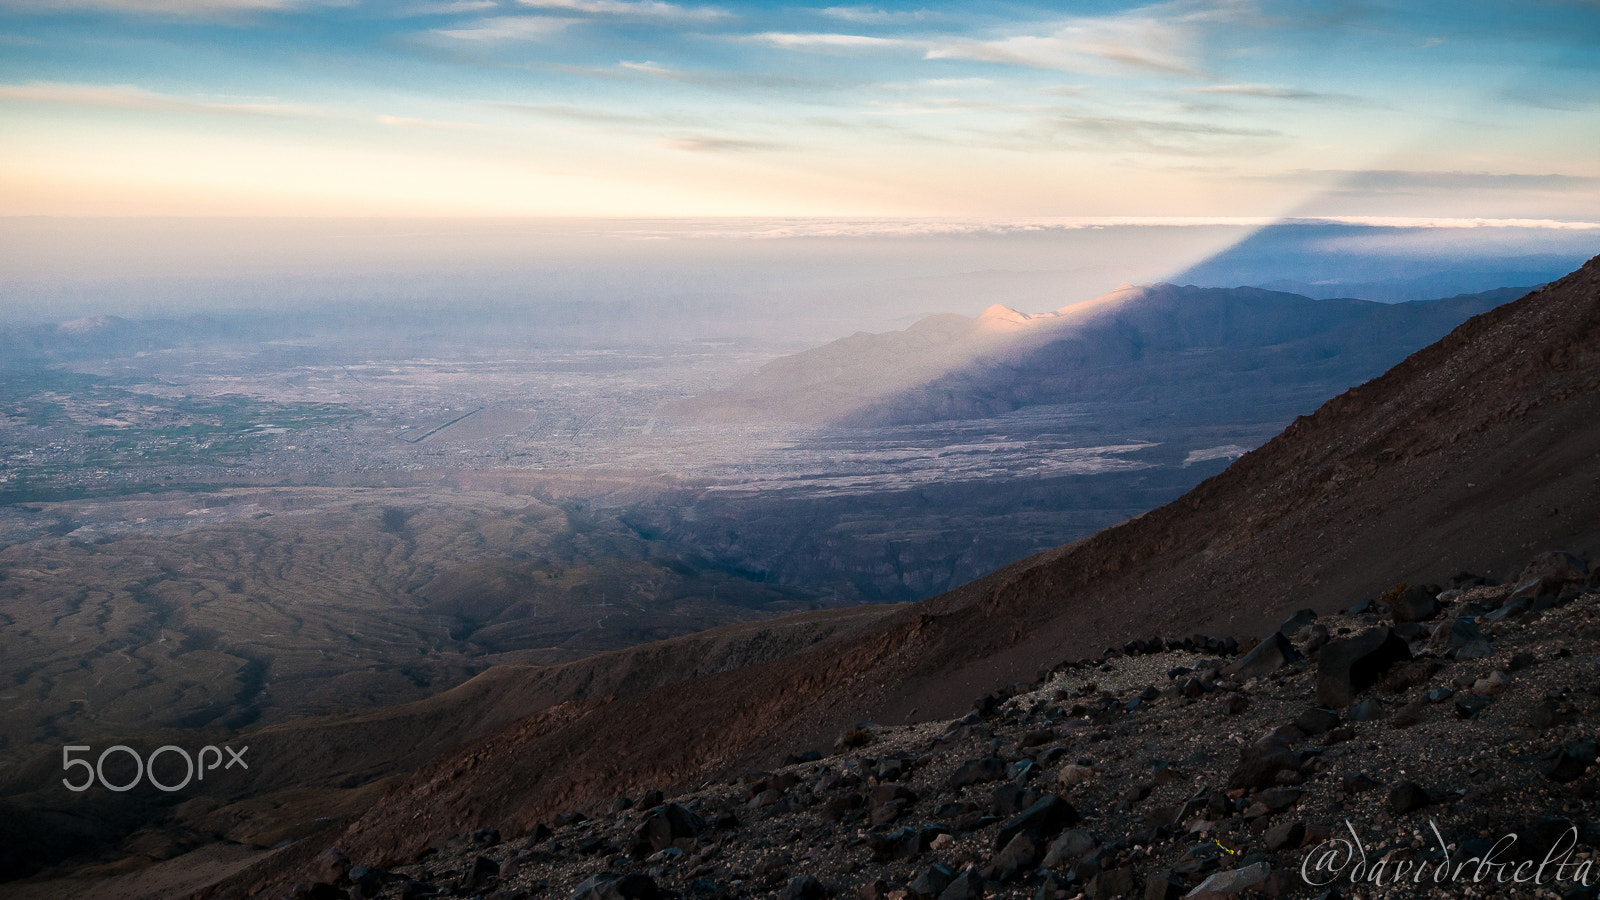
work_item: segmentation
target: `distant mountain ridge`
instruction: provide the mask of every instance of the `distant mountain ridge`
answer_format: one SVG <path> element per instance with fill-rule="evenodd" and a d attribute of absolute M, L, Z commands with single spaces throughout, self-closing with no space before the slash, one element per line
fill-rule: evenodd
<path fill-rule="evenodd" d="M 666 414 L 703 421 L 774 420 L 853 426 L 884 426 L 987 417 L 1034 405 L 1114 399 L 1181 403 L 1222 398 L 1248 402 L 1252 392 L 1276 392 L 1299 386 L 1325 386 L 1323 397 L 1373 376 L 1466 320 L 1524 292 L 1514 288 L 1423 302 L 1388 304 L 1352 299 L 1316 300 L 1300 295 L 1246 287 L 1228 289 L 1154 284 L 1124 285 L 1107 294 L 1045 313 L 1027 314 L 995 304 L 976 317 L 947 314 L 928 317 L 902 331 L 855 335 L 771 362 L 735 386 L 665 407 Z"/>

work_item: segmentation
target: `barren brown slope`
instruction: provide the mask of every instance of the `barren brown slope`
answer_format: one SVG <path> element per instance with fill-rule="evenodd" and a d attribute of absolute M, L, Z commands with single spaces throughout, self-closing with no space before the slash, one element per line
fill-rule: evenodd
<path fill-rule="evenodd" d="M 1503 576 L 1533 549 L 1595 550 L 1600 529 L 1600 259 L 1565 279 L 1514 303 L 1479 316 L 1371 383 L 1346 393 L 1178 501 L 1084 541 L 1018 563 L 967 587 L 897 613 L 863 634 L 770 662 L 607 703 L 575 704 L 525 719 L 427 765 L 393 790 L 338 840 L 352 856 L 374 862 L 404 856 L 438 836 L 487 825 L 515 830 L 563 808 L 593 806 L 647 784 L 679 786 L 816 743 L 852 720 L 870 715 L 889 722 L 955 712 L 982 689 L 1133 636 L 1165 632 L 1257 634 L 1291 608 L 1341 605 L 1383 588 L 1396 576 L 1441 580 L 1462 567 Z"/>

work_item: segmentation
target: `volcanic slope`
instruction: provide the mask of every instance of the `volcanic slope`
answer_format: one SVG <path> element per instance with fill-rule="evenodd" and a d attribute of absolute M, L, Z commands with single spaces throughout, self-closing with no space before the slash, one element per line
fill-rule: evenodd
<path fill-rule="evenodd" d="M 1019 562 L 956 591 L 905 608 L 864 630 L 773 661 L 636 693 L 543 709 L 419 768 L 342 833 L 326 832 L 317 841 L 370 861 L 406 859 L 436 840 L 484 826 L 516 834 L 558 811 L 596 807 L 649 785 L 682 786 L 829 742 L 853 722 L 869 718 L 888 724 L 949 716 L 995 684 L 1033 678 L 1038 669 L 1142 634 L 1266 634 L 1288 609 L 1308 606 L 1326 611 L 1389 588 L 1396 579 L 1444 581 L 1461 569 L 1509 578 L 1535 549 L 1557 547 L 1592 554 L 1600 531 L 1600 262 L 1599 258 L 1558 282 L 1473 319 L 1376 380 L 1343 394 L 1178 501 L 1080 542 Z M 267 865 L 219 892 L 244 891 L 292 874 Z"/>

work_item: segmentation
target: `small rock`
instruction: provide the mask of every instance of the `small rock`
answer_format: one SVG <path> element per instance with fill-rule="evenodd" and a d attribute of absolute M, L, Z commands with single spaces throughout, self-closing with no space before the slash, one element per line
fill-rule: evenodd
<path fill-rule="evenodd" d="M 1040 865 L 1044 868 L 1055 869 L 1064 865 L 1071 865 L 1095 849 L 1097 845 L 1094 839 L 1088 832 L 1081 829 L 1069 829 L 1051 843 Z"/>
<path fill-rule="evenodd" d="M 1388 800 L 1391 810 L 1397 814 L 1404 815 L 1428 805 L 1433 802 L 1433 798 L 1425 788 L 1413 781 L 1406 781 L 1398 784 L 1389 791 Z"/>
<path fill-rule="evenodd" d="M 1224 674 L 1235 675 L 1242 679 L 1263 677 L 1287 665 L 1301 661 L 1302 657 L 1289 640 L 1280 632 L 1274 632 L 1238 661 L 1223 670 Z"/>
<path fill-rule="evenodd" d="M 1336 727 L 1340 721 L 1338 713 L 1331 709 L 1319 708 L 1313 708 L 1304 712 L 1296 718 L 1293 724 L 1300 731 L 1308 736 L 1320 735 Z"/>
<path fill-rule="evenodd" d="M 1057 782 L 1060 787 L 1067 788 L 1088 781 L 1093 775 L 1093 770 L 1085 765 L 1068 764 L 1057 774 Z"/>
<path fill-rule="evenodd" d="M 1373 788 L 1382 787 L 1383 783 L 1375 780 L 1361 772 L 1347 773 L 1342 780 L 1341 786 L 1344 793 L 1353 796 Z"/>
<path fill-rule="evenodd" d="M 780 896 L 780 900 L 825 900 L 827 893 L 826 887 L 814 876 L 807 875 L 796 877 L 790 880 Z"/>
<path fill-rule="evenodd" d="M 1259 862 L 1242 868 L 1214 873 L 1185 896 L 1194 898 L 1207 893 L 1226 895 L 1236 894 L 1260 884 L 1266 880 L 1271 871 L 1270 865 L 1265 862 Z"/>
<path fill-rule="evenodd" d="M 1285 787 L 1262 790 L 1256 797 L 1257 801 L 1261 803 L 1270 811 L 1274 813 L 1281 812 L 1297 804 L 1304 792 L 1298 789 Z"/>
<path fill-rule="evenodd" d="M 1357 722 L 1375 721 L 1387 716 L 1387 711 L 1377 699 L 1372 698 L 1352 706 L 1347 713 L 1349 720 Z"/>
<path fill-rule="evenodd" d="M 1306 830 L 1304 822 L 1299 820 L 1293 820 L 1280 823 L 1268 829 L 1263 836 L 1264 844 L 1268 850 L 1274 852 L 1297 849 L 1301 844 L 1305 836 Z"/>
<path fill-rule="evenodd" d="M 1389 725 L 1394 728 L 1408 728 L 1420 723 L 1423 719 L 1426 707 L 1426 702 L 1422 700 L 1416 700 L 1406 704 L 1391 718 Z"/>
<path fill-rule="evenodd" d="M 1504 692 L 1510 684 L 1510 676 L 1503 672 L 1496 671 L 1486 678 L 1478 679 L 1473 685 L 1473 694 L 1480 697 L 1494 696 Z"/>

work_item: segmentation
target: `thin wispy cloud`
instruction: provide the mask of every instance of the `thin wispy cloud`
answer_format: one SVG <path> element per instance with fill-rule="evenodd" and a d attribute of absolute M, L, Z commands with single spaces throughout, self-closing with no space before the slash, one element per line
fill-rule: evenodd
<path fill-rule="evenodd" d="M 975 61 L 1084 74 L 1099 74 L 1106 71 L 1107 63 L 1159 73 L 1199 77 L 1204 75 L 1185 55 L 1186 48 L 1178 35 L 1159 23 L 1149 22 L 1100 23 L 1090 27 L 1074 25 L 1061 28 L 1048 35 L 1019 35 L 989 40 L 964 39 L 945 43 L 927 50 L 926 58 Z"/>
<path fill-rule="evenodd" d="M 346 4 L 340 0 L 2 0 L 0 9 L 26 13 L 71 13 L 98 11 L 173 19 L 226 19 L 254 13 L 305 10 Z"/>
<path fill-rule="evenodd" d="M 888 24 L 919 21 L 929 18 L 931 14 L 927 10 L 901 11 L 887 11 L 880 8 L 861 6 L 836 6 L 818 10 L 823 15 L 844 21 L 861 24 Z"/>
<path fill-rule="evenodd" d="M 784 49 L 828 51 L 895 48 L 907 46 L 909 42 L 901 39 L 839 33 L 807 33 L 765 32 L 749 36 L 748 40 Z"/>
<path fill-rule="evenodd" d="M 389 127 L 443 131 L 481 131 L 490 130 L 487 126 L 471 123 L 435 120 L 389 115 L 379 115 L 376 120 L 381 124 Z"/>
<path fill-rule="evenodd" d="M 499 8 L 499 4 L 494 0 L 437 0 L 437 2 L 423 2 L 396 8 L 395 15 L 402 17 L 419 17 L 459 15 L 481 13 Z"/>
<path fill-rule="evenodd" d="M 621 68 L 660 78 L 677 79 L 684 78 L 683 73 L 656 64 L 648 60 L 642 62 L 620 61 L 618 64 Z"/>
<path fill-rule="evenodd" d="M 517 0 L 520 5 L 533 9 L 550 10 L 596 16 L 707 22 L 729 19 L 733 15 L 726 10 L 710 7 L 687 7 L 661 0 Z"/>
<path fill-rule="evenodd" d="M 782 149 L 780 145 L 769 142 L 718 136 L 683 136 L 663 139 L 657 142 L 666 148 L 695 153 L 740 153 L 772 151 Z"/>
<path fill-rule="evenodd" d="M 1131 150 L 1177 155 L 1209 155 L 1221 151 L 1235 152 L 1240 142 L 1257 142 L 1283 138 L 1282 133 L 1270 128 L 1230 126 L 1217 123 L 1087 114 L 1066 113 L 1045 118 L 1031 133 L 1034 139 L 1056 146 L 1064 142 L 1071 146 Z"/>
<path fill-rule="evenodd" d="M 1563 231 L 1600 231 L 1600 222 L 1501 218 L 1355 216 L 1299 217 L 1290 218 L 1247 216 L 1084 216 L 1078 217 L 999 218 L 963 218 L 837 219 L 764 221 L 744 220 L 710 223 L 692 231 L 634 230 L 631 235 L 676 238 L 720 238 L 764 240 L 804 237 L 879 237 L 1025 234 L 1116 227 L 1148 227 L 1171 228 L 1231 226 L 1253 228 L 1277 225 L 1348 225 L 1383 228 L 1528 229 Z"/>
<path fill-rule="evenodd" d="M 1339 190 L 1366 192 L 1467 191 L 1561 191 L 1600 188 L 1600 177 L 1554 173 L 1508 173 L 1456 171 L 1398 170 L 1297 170 L 1274 177 L 1285 180 L 1317 183 L 1336 180 Z"/>
<path fill-rule="evenodd" d="M 662 126 L 691 126 L 695 125 L 676 115 L 627 113 L 593 107 L 564 104 L 497 103 L 498 108 L 536 116 L 595 125 L 658 128 Z"/>
<path fill-rule="evenodd" d="M 496 16 L 477 20 L 458 28 L 437 29 L 434 33 L 445 37 L 463 41 L 487 42 L 544 40 L 560 33 L 573 24 L 576 20 L 564 18 L 533 16 Z"/>
<path fill-rule="evenodd" d="M 1259 84 L 1237 83 L 1199 86 L 1187 89 L 1189 93 L 1249 97 L 1265 99 L 1316 102 L 1352 102 L 1360 99 L 1347 94 L 1327 93 L 1271 84 Z"/>
<path fill-rule="evenodd" d="M 1204 79 L 1212 78 L 1201 59 L 1205 36 L 1214 29 L 1237 26 L 1257 19 L 1253 4 L 1245 2 L 1202 4 L 1188 0 L 1176 0 L 1114 15 L 1076 18 L 1031 26 L 1024 31 L 987 38 L 962 38 L 941 43 L 928 49 L 926 58 L 964 60 L 1087 74 L 1105 74 L 1125 70 Z"/>
<path fill-rule="evenodd" d="M 329 118 L 333 115 L 325 110 L 312 106 L 249 98 L 219 100 L 194 98 L 149 91 L 133 85 L 102 85 L 44 82 L 30 82 L 18 85 L 0 85 L 0 100 L 24 101 L 160 113 L 199 115 L 243 115 L 282 118 Z"/>

